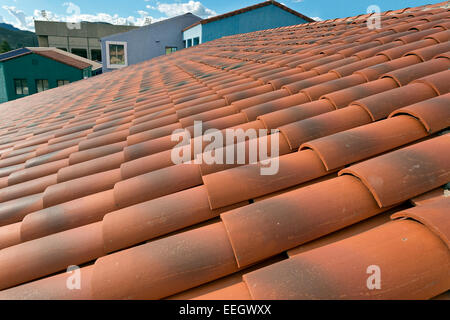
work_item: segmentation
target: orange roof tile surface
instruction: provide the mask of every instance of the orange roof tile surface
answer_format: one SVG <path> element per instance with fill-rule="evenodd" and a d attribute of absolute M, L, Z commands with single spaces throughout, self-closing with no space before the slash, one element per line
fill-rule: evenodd
<path fill-rule="evenodd" d="M 445 299 L 450 288 L 450 201 L 445 186 L 450 180 L 450 53 L 450 13 L 446 1 L 438 4 L 381 13 L 379 30 L 367 27 L 371 14 L 286 27 L 226 37 L 136 65 L 0 105 L 0 299 L 432 299 Z M 270 136 L 262 135 L 243 141 L 223 141 L 215 153 L 244 150 L 246 160 L 238 164 L 202 163 L 191 161 L 207 153 L 206 135 L 192 138 L 191 144 L 200 148 L 185 149 L 171 138 L 176 128 L 195 134 L 194 122 L 202 120 L 204 135 L 208 129 L 277 129 Z M 251 143 L 278 143 L 278 154 L 269 153 L 250 160 Z M 80 290 L 68 290 L 68 266 L 80 266 Z M 276 175 L 261 175 L 261 169 L 270 156 L 280 161 Z M 370 270 L 381 270 L 381 287 L 369 286 Z M 175 151 L 183 155 L 186 163 L 174 164 L 171 155 Z"/>

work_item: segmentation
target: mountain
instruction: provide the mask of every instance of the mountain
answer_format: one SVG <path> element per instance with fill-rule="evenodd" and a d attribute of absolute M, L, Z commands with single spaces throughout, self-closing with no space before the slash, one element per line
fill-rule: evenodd
<path fill-rule="evenodd" d="M 37 36 L 32 32 L 18 29 L 13 26 L 9 24 L 4 23 L 0 23 L 0 43 L 5 40 L 8 42 L 12 49 L 21 48 L 27 46 L 38 46 Z"/>
<path fill-rule="evenodd" d="M 0 23 L 0 28 L 2 28 L 15 31 L 22 31 L 19 29 L 14 27 L 13 25 L 5 23 Z"/>

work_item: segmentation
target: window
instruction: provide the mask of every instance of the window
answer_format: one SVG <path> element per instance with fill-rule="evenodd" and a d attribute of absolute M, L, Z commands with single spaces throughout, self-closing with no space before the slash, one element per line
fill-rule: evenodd
<path fill-rule="evenodd" d="M 36 85 L 37 91 L 38 93 L 49 89 L 49 85 L 48 80 L 44 79 L 36 80 Z"/>
<path fill-rule="evenodd" d="M 75 48 L 71 49 L 72 50 L 70 51 L 74 54 L 84 58 L 88 58 L 87 51 L 87 49 L 84 49 Z"/>
<path fill-rule="evenodd" d="M 57 80 L 57 86 L 60 87 L 68 84 L 71 82 L 68 80 Z"/>
<path fill-rule="evenodd" d="M 63 51 L 67 51 L 66 52 L 68 51 L 67 48 L 60 47 L 56 48 Z"/>
<path fill-rule="evenodd" d="M 128 65 L 127 54 L 127 43 L 125 42 L 120 42 L 106 41 L 106 45 L 107 65 L 108 68 L 119 68 L 124 67 Z"/>
<path fill-rule="evenodd" d="M 199 45 L 199 37 L 195 37 L 193 40 L 193 45 L 196 46 L 194 45 Z"/>
<path fill-rule="evenodd" d="M 29 91 L 26 79 L 15 79 L 14 81 L 15 85 L 15 89 L 16 95 L 28 95 L 29 93 Z"/>
<path fill-rule="evenodd" d="M 91 52 L 91 58 L 92 58 L 91 60 L 95 61 L 100 62 L 102 61 L 101 50 L 99 49 L 92 49 Z"/>
<path fill-rule="evenodd" d="M 183 40 L 183 48 L 186 48 L 186 44 L 187 44 L 186 40 Z"/>
<path fill-rule="evenodd" d="M 177 47 L 166 47 L 166 55 L 177 51 Z"/>
<path fill-rule="evenodd" d="M 192 39 L 188 39 L 187 42 L 187 48 L 191 47 L 192 45 Z"/>

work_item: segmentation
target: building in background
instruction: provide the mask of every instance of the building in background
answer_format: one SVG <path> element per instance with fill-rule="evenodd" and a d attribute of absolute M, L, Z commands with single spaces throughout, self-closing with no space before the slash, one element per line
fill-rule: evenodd
<path fill-rule="evenodd" d="M 85 60 L 75 55 L 64 52 L 55 48 L 23 48 L 0 54 L 0 103 L 16 99 L 53 88 L 58 87 L 86 78 L 91 77 L 93 68 L 100 69 L 99 64 L 94 62 L 89 63 Z"/>
<path fill-rule="evenodd" d="M 77 25 L 73 24 L 68 24 L 64 22 L 42 21 L 35 21 L 35 27 L 36 33 L 40 47 L 55 47 L 61 50 L 67 51 L 82 57 L 95 61 L 101 62 L 101 44 L 100 39 L 106 36 L 128 31 L 139 28 L 135 26 L 115 25 L 102 22 L 81 22 Z"/>
<path fill-rule="evenodd" d="M 54 51 L 58 53 L 75 59 L 90 64 L 92 67 L 92 76 L 98 75 L 102 73 L 102 66 L 101 62 L 99 62 L 87 59 L 66 51 L 53 47 L 27 47 L 27 49 L 34 51 L 50 51 L 48 50 Z"/>
<path fill-rule="evenodd" d="M 304 23 L 314 22 L 314 20 L 295 11 L 275 1 L 271 0 L 234 11 L 197 22 L 183 30 L 183 35 L 184 45 L 186 48 L 226 36 L 263 30 L 292 25 L 296 25 Z"/>
<path fill-rule="evenodd" d="M 103 71 L 109 71 L 148 60 L 161 55 L 168 54 L 184 48 L 182 30 L 186 27 L 201 20 L 201 18 L 190 13 L 178 16 L 148 25 L 135 30 L 101 38 Z"/>

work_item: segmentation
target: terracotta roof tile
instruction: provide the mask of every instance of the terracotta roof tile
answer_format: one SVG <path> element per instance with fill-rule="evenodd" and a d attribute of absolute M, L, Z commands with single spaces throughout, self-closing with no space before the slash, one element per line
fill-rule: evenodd
<path fill-rule="evenodd" d="M 428 135 L 419 121 L 411 117 L 403 116 L 399 116 L 384 120 L 331 135 L 308 142 L 302 145 L 300 149 L 303 150 L 311 149 L 317 152 L 327 169 L 332 170 L 341 168 L 348 164 L 357 162 L 375 155 L 380 154 L 387 150 L 391 150 L 395 148 L 420 139 Z"/>
<path fill-rule="evenodd" d="M 448 229 L 446 215 L 449 205 L 444 187 L 450 180 L 448 163 L 449 91 L 449 10 L 441 4 L 382 13 L 382 30 L 367 30 L 367 15 L 317 22 L 226 37 L 112 72 L 3 104 L 0 127 L 0 299 L 183 298 L 220 298 L 429 299 L 448 291 Z M 244 162 L 229 164 L 192 163 L 207 153 L 205 136 L 193 137 L 195 121 L 203 120 L 203 131 L 234 129 L 277 129 L 269 136 L 259 133 L 250 140 L 221 142 L 216 149 L 217 156 L 244 150 Z M 263 176 L 259 172 L 273 153 L 249 157 L 252 143 L 270 145 L 279 142 L 277 175 Z M 383 283 L 383 291 L 365 289 L 367 268 L 375 256 L 383 267 L 395 271 Z M 66 291 L 64 272 L 69 265 L 86 265 L 81 268 L 84 290 Z M 200 148 L 185 149 L 170 137 L 175 128 L 191 133 L 190 145 L 199 144 Z M 171 152 L 183 154 L 186 163 L 174 165 Z M 390 213 L 396 220 L 388 223 Z"/>
<path fill-rule="evenodd" d="M 349 107 L 326 113 L 313 117 L 279 127 L 280 130 L 287 139 L 292 150 L 299 149 L 300 145 L 311 140 L 359 126 L 370 123 L 371 121 L 370 117 L 364 109 L 357 106 L 351 106 Z"/>
<path fill-rule="evenodd" d="M 116 299 L 125 297 L 124 292 L 129 299 L 156 299 L 168 296 L 229 274 L 238 270 L 231 247 L 229 243 L 226 231 L 222 223 L 218 223 L 177 235 L 125 251 L 110 255 L 97 260 L 92 281 L 94 298 L 106 298 Z M 161 278 L 159 274 L 165 270 L 176 270 L 180 267 L 179 272 L 173 272 L 169 278 Z M 115 281 L 108 281 L 107 279 L 113 280 L 118 273 L 123 275 L 120 288 L 115 285 Z M 184 264 L 180 264 L 180 260 L 187 257 L 191 258 L 188 268 L 184 268 Z M 161 268 L 148 268 L 149 265 L 159 265 Z M 141 281 L 135 282 L 136 275 L 140 275 Z M 175 246 L 179 247 L 177 251 L 170 250 Z M 187 271 L 190 276 L 185 276 Z"/>
<path fill-rule="evenodd" d="M 450 105 L 450 93 L 447 94 L 405 107 L 397 110 L 390 115 L 390 117 L 401 114 L 407 114 L 412 116 L 420 120 L 422 124 L 426 129 L 430 133 L 435 133 L 448 127 L 450 127 L 450 108 L 447 107 Z"/>
<path fill-rule="evenodd" d="M 361 234 L 293 257 L 289 259 L 245 275 L 244 280 L 249 289 L 253 299 L 386 299 L 429 299 L 446 290 L 448 280 L 445 275 L 448 264 L 448 248 L 426 227 L 418 223 L 410 221 L 396 221 L 381 226 Z M 371 261 L 376 256 L 382 269 L 395 270 L 387 282 L 383 282 L 382 290 L 367 290 L 366 283 L 366 270 Z M 415 264 L 407 263 L 416 257 L 426 257 L 425 261 Z M 408 283 L 408 289 L 399 288 L 398 283 Z M 354 271 L 349 276 L 347 265 L 353 265 Z M 432 286 L 428 286 L 430 279 L 440 279 Z M 367 245 L 377 239 L 379 243 L 376 247 Z M 421 283 L 412 282 L 405 279 L 420 279 Z M 397 288 L 397 290 L 386 290 L 386 288 Z M 359 256 L 361 252 L 365 252 L 364 257 Z M 406 246 L 402 239 L 407 239 Z M 328 282 L 323 283 L 324 276 Z M 398 270 L 402 270 L 401 274 L 397 274 Z M 423 276 L 417 278 L 418 273 Z"/>
<path fill-rule="evenodd" d="M 87 68 L 92 67 L 92 65 L 86 62 L 64 54 L 51 50 L 46 51 L 38 50 L 31 50 L 36 54 L 41 55 L 54 60 L 74 67 L 82 70 Z"/>
<path fill-rule="evenodd" d="M 343 170 L 340 174 L 352 174 L 360 178 L 363 183 L 372 191 L 375 198 L 381 207 L 390 206 L 401 202 L 413 197 L 444 184 L 448 182 L 450 173 L 449 164 L 445 159 L 448 155 L 446 150 L 450 150 L 447 146 L 450 142 L 450 135 L 447 134 L 403 149 L 392 152 L 384 156 L 372 159 Z M 423 181 L 420 177 L 425 171 L 429 179 Z M 438 153 L 432 151 L 436 150 L 442 150 Z"/>

